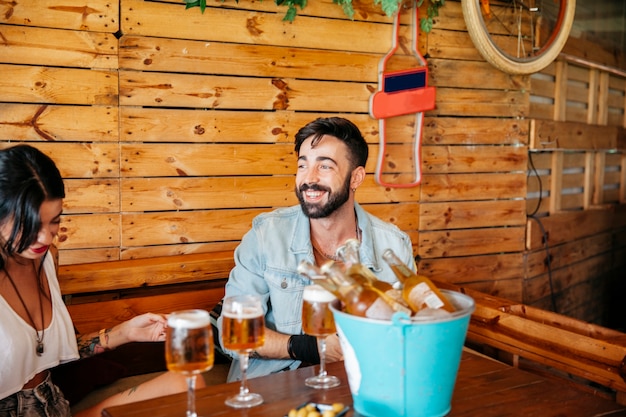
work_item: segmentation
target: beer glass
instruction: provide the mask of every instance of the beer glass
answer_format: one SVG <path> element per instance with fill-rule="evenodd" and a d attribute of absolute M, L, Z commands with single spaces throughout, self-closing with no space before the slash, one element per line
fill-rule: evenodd
<path fill-rule="evenodd" d="M 310 387 L 318 389 L 332 388 L 339 385 L 340 381 L 337 377 L 328 375 L 325 369 L 326 341 L 326 337 L 332 334 L 336 333 L 336 329 L 332 311 L 330 309 L 330 305 L 338 302 L 337 298 L 318 284 L 314 284 L 305 286 L 303 294 L 302 319 L 303 333 L 317 337 L 320 360 L 320 369 L 318 375 L 305 379 L 305 384 Z"/>
<path fill-rule="evenodd" d="M 249 392 L 247 385 L 247 371 L 250 352 L 264 344 L 265 338 L 265 329 L 264 312 L 260 297 L 255 295 L 239 295 L 225 298 L 222 309 L 222 340 L 224 348 L 238 352 L 241 372 L 241 386 L 238 394 L 226 399 L 225 403 L 229 406 L 236 408 L 249 408 L 260 404 L 264 401 L 260 394 Z"/>
<path fill-rule="evenodd" d="M 186 376 L 188 391 L 186 417 L 197 417 L 195 409 L 195 388 L 196 376 L 202 372 L 208 371 L 213 367 L 214 359 L 214 351 L 213 336 L 209 313 L 204 310 L 184 310 L 169 314 L 167 321 L 165 352 L 167 367 L 169 371 L 181 373 Z"/>

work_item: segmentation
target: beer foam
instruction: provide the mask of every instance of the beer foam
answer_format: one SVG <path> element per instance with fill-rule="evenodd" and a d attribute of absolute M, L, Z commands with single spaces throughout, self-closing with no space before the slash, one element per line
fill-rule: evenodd
<path fill-rule="evenodd" d="M 263 315 L 263 310 L 258 308 L 252 307 L 242 307 L 241 304 L 233 303 L 233 309 L 229 310 L 223 309 L 221 314 L 226 317 L 240 319 L 250 319 L 258 317 Z"/>
<path fill-rule="evenodd" d="M 319 285 L 315 284 L 313 285 L 309 285 L 304 288 L 303 299 L 312 302 L 322 302 L 324 303 L 331 302 L 336 299 L 335 295 L 326 290 Z"/>
<path fill-rule="evenodd" d="M 208 312 L 203 310 L 193 310 L 191 311 L 184 311 L 169 315 L 167 321 L 168 326 L 172 328 L 185 328 L 192 329 L 205 327 L 210 325 L 210 316 Z"/>

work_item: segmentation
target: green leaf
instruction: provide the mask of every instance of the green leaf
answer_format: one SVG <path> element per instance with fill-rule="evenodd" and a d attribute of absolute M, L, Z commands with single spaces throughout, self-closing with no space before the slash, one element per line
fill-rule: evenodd
<path fill-rule="evenodd" d="M 438 7 L 436 6 L 432 6 L 432 5 L 428 7 L 427 12 L 428 18 L 430 18 L 432 20 L 433 17 L 437 17 L 438 15 Z"/>
<path fill-rule="evenodd" d="M 432 18 L 428 17 L 426 18 L 421 18 L 420 21 L 420 26 L 422 31 L 428 33 L 432 30 L 433 23 Z"/>
<path fill-rule="evenodd" d="M 206 8 L 206 0 L 185 0 L 186 2 L 186 7 L 184 8 L 188 9 L 194 7 L 199 7 L 200 9 L 203 14 Z"/>
<path fill-rule="evenodd" d="M 284 6 L 288 8 L 282 21 L 294 22 L 297 14 L 297 8 L 304 9 L 307 5 L 308 0 L 273 0 L 277 6 Z M 428 32 L 432 29 L 433 23 L 432 18 L 438 16 L 438 8 L 442 6 L 445 0 L 429 0 L 431 4 L 428 8 L 427 13 L 428 17 L 420 19 L 420 26 L 423 32 Z M 374 4 L 381 7 L 382 11 L 388 16 L 394 16 L 400 9 L 401 4 L 405 0 L 374 0 Z M 353 20 L 355 12 L 353 5 L 353 0 L 332 0 L 333 3 L 341 6 L 345 15 Z M 194 7 L 199 7 L 203 14 L 207 6 L 207 0 L 184 0 L 186 4 L 186 9 Z M 421 6 L 425 0 L 417 0 L 417 7 Z M 235 0 L 237 4 L 240 0 Z"/>
<path fill-rule="evenodd" d="M 386 15 L 388 16 L 392 16 L 396 14 L 398 12 L 400 4 L 402 0 L 383 0 L 377 1 L 375 0 L 375 4 L 381 3 L 381 8 Z"/>
<path fill-rule="evenodd" d="M 353 20 L 354 14 L 354 10 L 352 2 L 352 0 L 333 0 L 333 3 L 341 6 L 343 10 L 344 14 L 352 20 Z"/>
<path fill-rule="evenodd" d="M 351 1 L 347 2 L 345 2 L 342 4 L 342 8 L 344 12 L 344 14 L 352 20 L 354 19 L 354 10 L 353 5 Z"/>
<path fill-rule="evenodd" d="M 288 21 L 292 22 L 295 19 L 297 12 L 296 8 L 292 5 L 290 5 L 283 19 L 283 21 Z"/>

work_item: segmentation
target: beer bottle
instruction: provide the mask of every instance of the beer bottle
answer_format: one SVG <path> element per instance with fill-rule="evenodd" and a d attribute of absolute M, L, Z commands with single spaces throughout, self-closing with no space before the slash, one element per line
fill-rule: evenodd
<path fill-rule="evenodd" d="M 392 285 L 385 281 L 379 280 L 371 270 L 361 263 L 359 251 L 360 243 L 357 239 L 349 239 L 338 249 L 336 253 L 345 266 L 345 273 L 361 285 L 371 287 L 378 292 L 383 292 L 382 296 L 392 307 L 396 311 L 400 311 L 404 312 L 410 316 L 412 312 L 408 305 L 402 297 L 401 291 L 394 289 Z"/>
<path fill-rule="evenodd" d="M 370 286 L 364 286 L 360 284 L 343 272 L 340 266 L 331 260 L 320 267 L 322 272 L 333 281 L 337 288 L 338 293 L 337 297 L 341 300 L 345 307 L 346 312 L 357 316 L 370 318 L 374 319 L 389 320 L 395 311 L 389 303 L 388 298 L 384 293 Z"/>
<path fill-rule="evenodd" d="M 402 284 L 402 296 L 412 310 L 416 313 L 420 310 L 427 308 L 437 309 L 441 308 L 450 312 L 456 311 L 454 307 L 429 278 L 414 273 L 407 265 L 403 263 L 391 249 L 387 249 L 383 254 L 383 259 L 387 262 L 398 279 Z"/>
<path fill-rule="evenodd" d="M 391 290 L 393 288 L 391 284 L 387 282 L 379 280 L 371 271 L 370 269 L 361 264 L 359 250 L 360 244 L 357 239 L 348 239 L 344 244 L 337 249 L 336 254 L 344 265 L 346 270 L 346 274 L 350 275 L 354 279 L 363 285 L 370 285 L 375 287 L 384 292 Z"/>
<path fill-rule="evenodd" d="M 298 273 L 308 278 L 315 283 L 318 284 L 338 298 L 341 298 L 336 283 L 328 277 L 328 276 L 321 272 L 319 268 L 315 265 L 310 262 L 304 260 L 300 262 L 297 268 Z"/>

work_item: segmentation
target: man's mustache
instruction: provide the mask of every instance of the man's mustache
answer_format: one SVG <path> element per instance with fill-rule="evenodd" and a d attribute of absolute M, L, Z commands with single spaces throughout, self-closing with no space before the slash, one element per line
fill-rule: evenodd
<path fill-rule="evenodd" d="M 321 186 L 318 184 L 302 184 L 299 188 L 299 192 L 313 191 L 328 192 L 332 191 L 328 188 L 323 186 Z"/>

